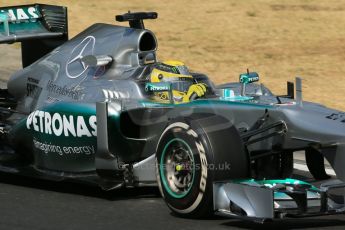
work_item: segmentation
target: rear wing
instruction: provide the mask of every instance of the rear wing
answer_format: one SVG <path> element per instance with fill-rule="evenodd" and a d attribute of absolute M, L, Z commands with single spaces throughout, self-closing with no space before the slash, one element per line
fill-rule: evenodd
<path fill-rule="evenodd" d="M 31 5 L 27 5 L 3 7 L 0 8 L 0 44 L 8 43 L 21 42 L 22 50 L 22 57 L 23 67 L 26 67 L 55 48 L 59 46 L 68 40 L 68 24 L 67 7 L 39 4 L 35 4 Z"/>

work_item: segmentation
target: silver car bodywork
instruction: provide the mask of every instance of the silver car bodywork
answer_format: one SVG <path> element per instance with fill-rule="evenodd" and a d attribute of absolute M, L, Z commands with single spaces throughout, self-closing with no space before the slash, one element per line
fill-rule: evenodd
<path fill-rule="evenodd" d="M 47 54 L 29 63 L 33 57 L 26 59 L 27 66 L 10 77 L 4 99 L 6 105 L 1 107 L 1 136 L 7 148 L 0 153 L 6 156 L 12 154 L 19 158 L 26 153 L 33 159 L 28 166 L 2 164 L 0 170 L 8 172 L 60 180 L 69 178 L 94 182 L 105 189 L 113 189 L 122 186 L 156 185 L 155 152 L 160 136 L 169 121 L 179 117 L 189 117 L 211 114 L 226 118 L 229 126 L 234 125 L 239 132 L 247 150 L 249 160 L 253 161 L 265 154 L 314 148 L 321 152 L 333 168 L 339 181 L 321 186 L 320 190 L 310 190 L 309 186 L 300 188 L 291 186 L 285 181 L 276 182 L 271 187 L 253 182 L 243 181 L 237 182 L 237 174 L 229 174 L 227 181 L 215 181 L 213 185 L 214 211 L 227 216 L 233 216 L 258 220 L 270 219 L 295 214 L 299 215 L 310 214 L 332 214 L 344 211 L 343 205 L 337 205 L 331 198 L 327 198 L 328 190 L 335 187 L 344 187 L 345 175 L 345 117 L 344 113 L 313 103 L 302 101 L 302 87 L 299 79 L 296 83 L 296 98 L 274 96 L 266 87 L 253 83 L 229 83 L 215 87 L 205 75 L 194 73 L 192 77 L 207 84 L 211 93 L 205 97 L 183 104 L 162 104 L 151 100 L 150 93 L 145 90 L 145 84 L 149 82 L 149 73 L 156 61 L 157 40 L 153 32 L 142 28 L 133 28 L 104 24 L 95 24 L 72 39 L 52 48 Z M 3 23 L 4 28 L 1 32 L 0 42 L 25 41 L 36 38 L 34 33 L 25 34 L 26 30 L 12 33 L 7 24 L 13 21 L 6 19 Z M 48 39 L 52 37 L 66 36 L 66 32 L 38 31 L 41 37 Z M 289 193 L 287 200 L 279 200 L 275 195 L 279 193 Z M 35 23 L 31 20 L 43 20 L 37 13 L 37 18 L 30 19 L 27 23 Z M 318 211 L 308 212 L 311 207 L 317 207 Z M 119 184 L 118 174 L 124 177 Z M 299 196 L 305 198 L 294 198 L 295 193 Z M 320 203 L 314 205 L 313 200 Z"/>

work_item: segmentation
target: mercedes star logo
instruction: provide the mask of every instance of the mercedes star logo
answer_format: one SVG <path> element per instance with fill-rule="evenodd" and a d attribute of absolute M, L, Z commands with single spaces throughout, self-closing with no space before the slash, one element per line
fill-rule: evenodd
<path fill-rule="evenodd" d="M 79 77 L 85 73 L 88 69 L 88 67 L 82 60 L 83 57 L 89 55 L 93 55 L 96 39 L 92 36 L 88 36 L 82 40 L 72 51 L 66 65 L 66 74 L 68 78 L 74 79 Z"/>

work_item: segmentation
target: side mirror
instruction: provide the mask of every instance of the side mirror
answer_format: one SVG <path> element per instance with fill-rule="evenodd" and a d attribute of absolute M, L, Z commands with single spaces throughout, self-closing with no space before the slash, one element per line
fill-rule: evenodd
<path fill-rule="evenodd" d="M 239 82 L 242 83 L 241 92 L 241 96 L 245 96 L 246 84 L 247 84 L 259 81 L 259 77 L 258 73 L 254 72 L 249 72 L 249 71 L 246 73 L 240 74 L 239 78 Z"/>
<path fill-rule="evenodd" d="M 9 18 L 8 14 L 0 12 L 0 23 L 3 23 L 3 25 L 5 36 L 9 36 L 10 35 L 9 32 L 10 32 L 9 29 Z"/>
<path fill-rule="evenodd" d="M 259 77 L 258 73 L 254 72 L 250 72 L 248 73 L 240 74 L 239 79 L 240 83 L 246 84 L 255 82 L 259 81 Z"/>

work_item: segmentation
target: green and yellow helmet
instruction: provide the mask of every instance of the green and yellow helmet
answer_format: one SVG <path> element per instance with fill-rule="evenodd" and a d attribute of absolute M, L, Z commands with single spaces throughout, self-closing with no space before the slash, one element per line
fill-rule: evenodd
<path fill-rule="evenodd" d="M 170 60 L 172 61 L 167 61 L 156 63 L 151 73 L 150 77 L 150 81 L 155 83 L 160 82 L 167 82 L 171 83 L 172 90 L 175 91 L 174 95 L 179 93 L 177 92 L 183 93 L 187 92 L 189 88 L 194 82 L 193 83 L 193 78 L 188 69 L 183 62 L 178 61 L 174 61 Z"/>

